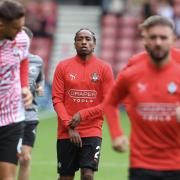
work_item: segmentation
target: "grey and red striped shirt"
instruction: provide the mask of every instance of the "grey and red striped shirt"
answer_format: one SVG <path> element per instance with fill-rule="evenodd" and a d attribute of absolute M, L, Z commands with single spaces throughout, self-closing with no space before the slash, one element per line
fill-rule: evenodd
<path fill-rule="evenodd" d="M 23 59 L 27 58 L 30 42 L 28 37 L 25 32 L 21 31 L 23 32 L 18 33 L 14 41 L 6 40 L 1 41 L 0 44 L 0 126 L 5 126 L 14 123 L 22 121 L 25 119 L 25 114 L 22 99 L 20 77 L 20 64 Z"/>

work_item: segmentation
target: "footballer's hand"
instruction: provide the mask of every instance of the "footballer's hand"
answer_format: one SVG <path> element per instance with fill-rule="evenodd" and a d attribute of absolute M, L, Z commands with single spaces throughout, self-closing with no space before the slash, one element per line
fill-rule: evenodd
<path fill-rule="evenodd" d="M 23 87 L 22 90 L 22 95 L 25 108 L 28 108 L 32 103 L 33 97 L 30 91 L 27 87 Z"/>
<path fill-rule="evenodd" d="M 180 124 L 180 106 L 179 104 L 176 108 L 176 116 L 177 122 L 179 122 Z"/>
<path fill-rule="evenodd" d="M 37 91 L 38 96 L 44 96 L 45 92 L 44 94 L 44 89 L 42 85 L 38 84 L 37 83 L 36 89 L 36 93 Z"/>
<path fill-rule="evenodd" d="M 74 129 L 69 128 L 68 130 L 69 138 L 70 136 L 70 141 L 74 144 L 79 147 L 82 147 L 82 141 L 80 136 L 78 132 Z"/>
<path fill-rule="evenodd" d="M 125 135 L 121 135 L 123 136 L 120 136 L 116 138 L 112 141 L 112 146 L 115 151 L 121 152 L 125 152 L 128 150 L 129 140 L 128 139 Z"/>
<path fill-rule="evenodd" d="M 77 113 L 73 115 L 72 119 L 70 120 L 68 124 L 70 127 L 71 128 L 73 129 L 79 125 L 81 118 L 80 114 L 78 111 Z"/>

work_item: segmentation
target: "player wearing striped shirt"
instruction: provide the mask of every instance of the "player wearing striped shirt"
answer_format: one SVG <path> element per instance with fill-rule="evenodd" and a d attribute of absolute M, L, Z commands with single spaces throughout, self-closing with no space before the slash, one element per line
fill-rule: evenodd
<path fill-rule="evenodd" d="M 29 40 L 27 36 L 24 32 L 21 32 L 22 26 L 24 25 L 25 17 L 25 11 L 23 5 L 16 1 L 4 0 L 0 2 L 0 179 L 10 179 L 14 180 L 16 171 L 17 159 L 17 154 L 20 150 L 21 145 L 24 126 L 23 122 L 25 118 L 24 104 L 26 108 L 31 104 L 32 96 L 28 88 L 28 62 L 27 58 L 29 45 Z"/>
<path fill-rule="evenodd" d="M 175 39 L 174 30 L 174 23 L 165 17 L 157 16 L 152 16 L 147 19 L 144 22 L 140 27 L 146 30 L 145 46 L 147 53 L 143 57 L 139 55 L 139 62 L 125 69 L 120 73 L 105 102 L 105 112 L 111 131 L 112 138 L 116 143 L 116 150 L 121 152 L 128 141 L 124 141 L 123 131 L 117 128 L 119 117 L 114 108 L 118 107 L 118 104 L 123 102 L 125 98 L 128 98 L 129 103 L 126 109 L 131 123 L 130 148 L 130 161 L 129 180 L 180 180 L 180 125 L 176 117 L 176 110 L 180 95 L 180 70 L 180 65 L 175 58 L 170 51 Z"/>
<path fill-rule="evenodd" d="M 40 96 L 44 95 L 44 79 L 43 64 L 43 60 L 38 56 L 30 53 L 28 54 L 29 64 L 29 71 L 28 75 L 29 79 L 29 84 L 30 90 L 33 96 L 33 100 L 31 105 L 27 108 L 26 107 L 25 116 L 25 124 L 23 140 L 22 145 L 22 151 L 19 155 L 19 163 L 20 165 L 19 170 L 19 174 L 18 179 L 21 180 L 29 180 L 30 178 L 30 169 L 31 157 L 32 149 L 34 145 L 36 136 L 36 129 L 39 122 L 38 113 L 37 95 Z M 23 31 L 25 31 L 31 41 L 33 37 L 33 33 L 32 32 L 29 28 L 25 27 L 23 27 Z"/>

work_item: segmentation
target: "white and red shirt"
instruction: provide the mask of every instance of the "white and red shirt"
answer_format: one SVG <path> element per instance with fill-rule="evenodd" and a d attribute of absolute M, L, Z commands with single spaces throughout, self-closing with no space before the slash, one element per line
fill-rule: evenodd
<path fill-rule="evenodd" d="M 115 108 L 127 98 L 129 103 L 126 110 L 129 116 L 131 123 L 130 150 L 130 167 L 135 168 L 143 168 L 155 170 L 180 170 L 180 123 L 177 123 L 175 111 L 176 107 L 180 100 L 180 66 L 177 60 L 171 59 L 169 64 L 162 68 L 158 68 L 150 62 L 148 55 L 144 55 L 143 58 L 140 54 L 138 61 L 142 63 L 138 63 L 124 70 L 119 74 L 118 78 L 106 100 L 105 105 L 105 113 L 107 117 L 107 121 L 110 122 L 112 139 L 123 133 L 118 128 L 118 115 L 113 109 Z"/>
<path fill-rule="evenodd" d="M 24 108 L 22 100 L 21 87 L 20 74 L 20 70 L 21 62 L 27 57 L 29 48 L 29 44 L 30 42 L 28 37 L 24 31 L 23 31 L 19 33 L 18 33 L 14 41 L 6 40 L 1 41 L 0 44 L 0 126 L 5 126 L 10 124 L 13 123 L 22 121 L 25 118 L 24 113 Z"/>
<path fill-rule="evenodd" d="M 80 112 L 81 118 L 81 123 L 77 126 L 77 130 L 81 137 L 94 137 L 92 136 L 101 137 L 102 135 L 103 113 L 102 107 L 102 103 L 104 99 L 107 92 L 112 85 L 114 81 L 111 66 L 99 59 L 93 54 L 87 61 L 83 61 L 78 55 L 68 59 L 59 63 L 55 71 L 52 87 L 52 96 L 53 104 L 58 116 L 58 139 L 64 139 L 69 138 L 68 131 L 68 123 L 72 117 L 75 113 Z"/>

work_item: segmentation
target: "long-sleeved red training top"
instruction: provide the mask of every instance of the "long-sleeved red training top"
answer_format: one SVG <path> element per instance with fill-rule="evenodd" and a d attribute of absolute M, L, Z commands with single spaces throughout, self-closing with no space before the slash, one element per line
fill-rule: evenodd
<path fill-rule="evenodd" d="M 158 68 L 153 64 L 151 62 L 147 54 L 146 56 L 142 56 L 147 60 L 139 59 L 141 62 L 127 68 L 120 73 L 116 82 L 107 97 L 105 104 L 105 113 L 108 121 L 111 125 L 111 130 L 117 131 L 118 115 L 114 110 L 118 105 L 119 103 L 123 102 L 125 98 L 128 98 L 129 103 L 126 110 L 129 116 L 131 123 L 130 148 L 130 167 L 135 168 L 143 168 L 155 170 L 180 170 L 180 123 L 177 123 L 175 111 L 177 104 L 180 100 L 180 64 L 172 58 L 169 63 L 162 68 Z"/>
<path fill-rule="evenodd" d="M 140 63 L 145 60 L 147 60 L 146 55 L 147 57 L 147 51 L 143 51 L 141 52 L 137 54 L 136 54 L 129 59 L 127 64 L 124 69 L 125 69 L 140 62 Z M 180 54 L 180 49 L 173 47 L 170 49 L 170 54 L 173 59 L 179 63 L 180 63 L 180 58 L 179 60 Z"/>
<path fill-rule="evenodd" d="M 102 102 L 109 89 L 112 85 L 114 81 L 111 66 L 99 59 L 93 54 L 89 59 L 85 61 L 81 59 L 78 55 L 60 62 L 57 66 L 54 75 L 52 86 L 52 95 L 53 105 L 58 117 L 58 139 L 64 139 L 69 138 L 68 131 L 68 123 L 72 117 L 75 113 L 80 112 L 81 117 L 81 121 L 77 128 L 76 128 L 79 133 L 81 137 L 102 137 L 103 112 L 102 107 Z"/>

